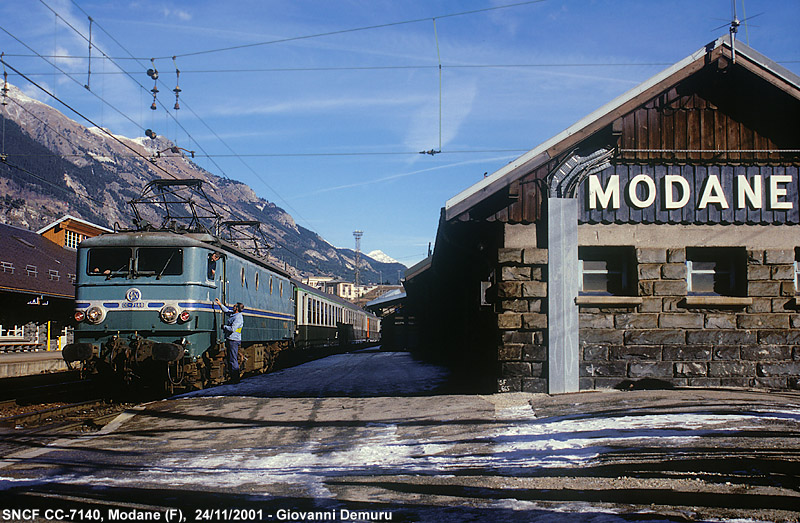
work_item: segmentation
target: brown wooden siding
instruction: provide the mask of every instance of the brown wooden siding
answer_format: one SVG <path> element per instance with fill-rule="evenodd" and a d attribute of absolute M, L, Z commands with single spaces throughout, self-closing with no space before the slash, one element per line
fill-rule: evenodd
<path fill-rule="evenodd" d="M 757 77 L 748 74 L 734 66 L 722 71 L 712 65 L 621 117 L 622 134 L 618 143 L 620 150 L 619 161 L 668 162 L 776 162 L 797 160 L 797 153 L 777 151 L 800 149 L 800 132 L 795 124 L 800 116 L 800 103 L 794 98 Z M 739 152 L 735 151 L 766 151 L 762 152 Z"/>
<path fill-rule="evenodd" d="M 798 166 L 800 153 L 784 151 L 800 149 L 800 100 L 737 66 L 711 64 L 621 116 L 616 121 L 584 140 L 583 146 L 587 148 L 612 147 L 618 150 L 612 163 L 624 166 L 627 172 L 651 172 L 648 166 L 660 165 L 659 169 L 666 169 L 670 166 L 698 165 L 715 166 Z M 542 186 L 544 178 L 563 159 L 562 155 L 514 182 L 499 195 L 477 205 L 479 212 L 471 211 L 468 219 L 482 219 L 513 223 L 534 223 L 541 218 L 543 195 Z M 657 221 L 654 209 L 644 211 L 643 221 Z M 785 152 L 743 152 L 753 150 L 781 150 Z M 760 217 L 745 220 L 763 223 L 766 218 Z"/>

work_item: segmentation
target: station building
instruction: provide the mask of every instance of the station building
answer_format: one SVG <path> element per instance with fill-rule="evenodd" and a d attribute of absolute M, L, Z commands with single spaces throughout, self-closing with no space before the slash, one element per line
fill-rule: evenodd
<path fill-rule="evenodd" d="M 407 303 L 430 354 L 474 372 L 478 385 L 499 391 L 562 392 L 627 386 L 644 379 L 674 386 L 800 389 L 800 204 L 798 182 L 800 150 L 800 77 L 748 47 L 724 36 L 614 100 L 451 199 L 442 210 L 434 254 L 406 277 Z"/>
<path fill-rule="evenodd" d="M 77 246 L 82 240 L 111 230 L 75 217 L 67 215 L 35 232 L 5 224 L 0 224 L 0 350 L 38 349 L 44 347 L 53 340 L 67 335 L 65 329 L 70 323 L 74 307 L 77 254 Z"/>

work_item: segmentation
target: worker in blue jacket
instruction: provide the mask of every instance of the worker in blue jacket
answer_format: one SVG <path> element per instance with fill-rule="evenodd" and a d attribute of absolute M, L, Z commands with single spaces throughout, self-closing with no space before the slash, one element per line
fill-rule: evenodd
<path fill-rule="evenodd" d="M 226 352 L 228 369 L 232 383 L 238 383 L 240 379 L 240 372 L 238 354 L 241 342 L 241 335 L 244 321 L 242 311 L 244 310 L 244 306 L 241 302 L 237 302 L 232 309 L 227 307 L 221 303 L 219 299 L 215 297 L 215 303 L 220 306 L 221 310 L 225 313 L 231 313 L 223 328 L 226 339 Z"/>

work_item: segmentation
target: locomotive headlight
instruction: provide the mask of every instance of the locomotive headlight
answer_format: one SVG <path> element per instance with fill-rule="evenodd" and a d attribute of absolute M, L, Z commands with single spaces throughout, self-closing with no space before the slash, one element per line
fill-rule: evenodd
<path fill-rule="evenodd" d="M 105 316 L 105 312 L 102 308 L 97 306 L 93 306 L 88 309 L 86 313 L 86 320 L 90 323 L 94 324 L 98 324 L 102 322 Z"/>
<path fill-rule="evenodd" d="M 162 308 L 160 312 L 161 319 L 166 323 L 172 324 L 176 322 L 178 318 L 178 312 L 176 308 L 168 305 Z"/>
<path fill-rule="evenodd" d="M 75 321 L 77 322 L 81 322 L 85 319 L 86 315 L 83 311 L 75 311 L 74 316 Z"/>
<path fill-rule="evenodd" d="M 186 322 L 190 319 L 191 316 L 189 312 L 187 311 L 182 311 L 179 316 L 180 321 L 185 323 Z"/>

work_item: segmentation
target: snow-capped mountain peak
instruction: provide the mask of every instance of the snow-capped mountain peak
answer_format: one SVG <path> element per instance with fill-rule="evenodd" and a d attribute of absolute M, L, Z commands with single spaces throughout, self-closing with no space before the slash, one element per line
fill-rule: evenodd
<path fill-rule="evenodd" d="M 376 261 L 384 263 L 401 263 L 387 255 L 380 250 L 375 250 L 368 253 L 367 256 L 371 258 Z"/>

